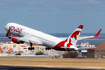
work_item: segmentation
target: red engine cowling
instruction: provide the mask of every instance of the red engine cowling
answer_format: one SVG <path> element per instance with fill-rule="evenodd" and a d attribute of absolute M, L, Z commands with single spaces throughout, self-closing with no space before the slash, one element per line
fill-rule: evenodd
<path fill-rule="evenodd" d="M 13 36 L 12 39 L 13 42 L 16 43 L 20 44 L 21 42 L 23 45 L 24 41 L 21 41 L 17 39 L 17 36 Z"/>

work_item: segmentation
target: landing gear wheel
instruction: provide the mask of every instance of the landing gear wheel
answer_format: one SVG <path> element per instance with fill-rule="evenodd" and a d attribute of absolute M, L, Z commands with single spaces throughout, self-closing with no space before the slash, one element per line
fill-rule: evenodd
<path fill-rule="evenodd" d="M 29 47 L 28 50 L 34 50 L 34 47 Z"/>
<path fill-rule="evenodd" d="M 28 50 L 34 50 L 34 47 L 31 46 L 33 45 L 30 41 L 30 48 L 29 46 Z"/>

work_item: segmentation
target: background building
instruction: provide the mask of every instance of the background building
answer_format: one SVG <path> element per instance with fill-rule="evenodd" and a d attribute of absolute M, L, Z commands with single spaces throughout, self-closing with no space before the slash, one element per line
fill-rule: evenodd
<path fill-rule="evenodd" d="M 42 52 L 46 55 L 54 57 L 63 57 L 63 53 L 64 55 L 65 51 L 60 51 L 52 49 L 48 50 L 46 50 L 46 46 L 42 46 L 37 44 L 33 44 L 34 50 L 35 51 L 28 50 L 28 53 L 29 51 L 31 55 L 32 53 L 35 54 L 36 54 L 36 53 L 41 51 Z M 30 46 L 30 45 L 29 44 L 29 46 Z"/>
<path fill-rule="evenodd" d="M 92 48 L 87 50 L 87 57 L 90 58 L 104 58 L 105 54 L 105 42 L 102 43 L 95 46 L 97 48 Z"/>
<path fill-rule="evenodd" d="M 4 52 L 6 54 L 14 54 L 14 55 L 18 53 L 22 53 L 22 55 L 25 54 L 23 55 L 29 54 L 30 56 L 30 54 L 34 55 L 39 52 L 40 52 L 40 51 L 44 53 L 44 55 L 50 56 L 53 57 L 61 57 L 62 58 L 64 53 L 66 52 L 64 51 L 58 51 L 53 49 L 49 50 L 48 49 L 47 51 L 45 46 L 42 46 L 37 44 L 33 44 L 34 50 L 28 50 L 28 47 L 30 47 L 30 44 L 25 43 L 23 44 L 17 44 L 12 42 L 8 42 L 6 43 L 0 43 L 0 52 L 3 56 Z"/>

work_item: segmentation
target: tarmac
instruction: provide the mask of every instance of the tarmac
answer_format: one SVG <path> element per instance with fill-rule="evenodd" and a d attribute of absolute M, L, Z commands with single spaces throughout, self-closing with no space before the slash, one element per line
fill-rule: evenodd
<path fill-rule="evenodd" d="M 41 67 L 31 67 L 19 66 L 0 66 L 0 70 L 105 70 L 103 69 L 79 69 L 67 68 L 53 68 Z"/>

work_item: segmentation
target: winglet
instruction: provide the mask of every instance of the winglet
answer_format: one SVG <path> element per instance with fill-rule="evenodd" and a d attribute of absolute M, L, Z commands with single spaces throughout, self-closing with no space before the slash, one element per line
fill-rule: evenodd
<path fill-rule="evenodd" d="M 100 33 L 102 29 L 100 29 L 96 35 L 93 36 L 96 37 L 100 34 Z"/>

